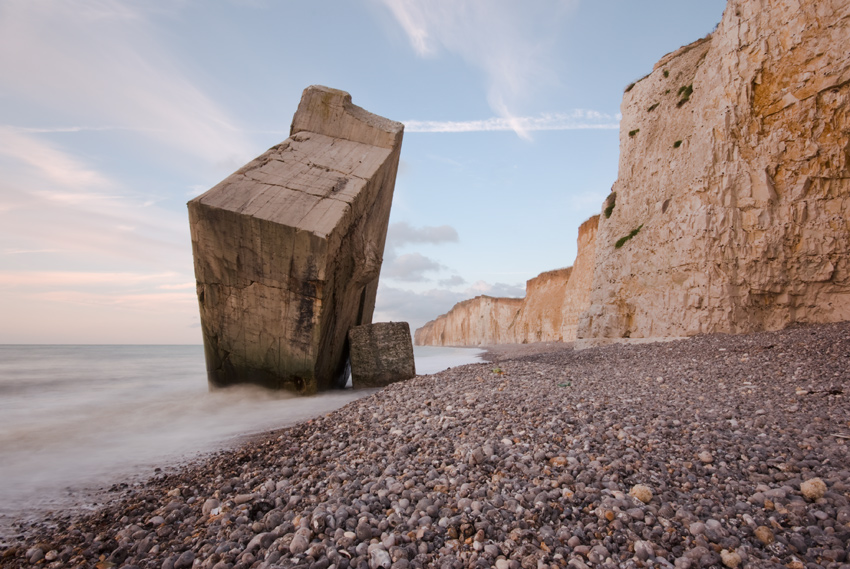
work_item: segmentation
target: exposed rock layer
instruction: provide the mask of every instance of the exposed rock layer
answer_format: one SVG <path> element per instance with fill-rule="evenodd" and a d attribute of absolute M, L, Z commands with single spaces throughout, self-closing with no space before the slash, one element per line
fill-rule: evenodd
<path fill-rule="evenodd" d="M 793 322 L 826 322 L 850 319 L 850 149 L 850 5 L 845 1 L 791 2 L 775 0 L 730 0 L 719 26 L 711 35 L 662 58 L 651 73 L 625 92 L 622 110 L 619 177 L 614 187 L 617 200 L 609 218 L 600 221 L 590 307 L 581 318 L 578 337 L 653 337 L 779 329 Z M 632 238 L 615 245 L 639 228 Z"/>
<path fill-rule="evenodd" d="M 527 282 L 525 298 L 521 299 L 480 296 L 457 304 L 448 313 L 437 318 L 416 331 L 414 340 L 417 345 L 467 346 L 509 343 L 526 343 L 574 340 L 579 314 L 589 306 L 588 302 L 594 262 L 595 242 L 599 216 L 593 216 L 579 227 L 577 258 L 573 267 L 545 272 Z"/>
<path fill-rule="evenodd" d="M 316 86 L 306 89 L 292 123 L 291 136 L 188 204 L 198 293 L 209 381 L 214 387 L 246 382 L 310 393 L 335 386 L 344 375 L 347 331 L 354 326 L 371 322 L 404 126 L 355 107 L 346 92 Z"/>

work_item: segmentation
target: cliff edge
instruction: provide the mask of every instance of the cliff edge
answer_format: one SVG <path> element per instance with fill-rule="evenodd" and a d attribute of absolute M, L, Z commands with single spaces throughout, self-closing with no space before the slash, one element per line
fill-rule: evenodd
<path fill-rule="evenodd" d="M 846 1 L 790 2 L 775 0 L 730 0 L 718 27 L 711 35 L 662 58 L 649 75 L 628 88 L 622 104 L 619 174 L 600 220 L 589 309 L 580 316 L 578 338 L 683 336 L 715 332 L 735 333 L 780 329 L 794 322 L 830 322 L 850 319 L 850 159 L 850 5 Z"/>

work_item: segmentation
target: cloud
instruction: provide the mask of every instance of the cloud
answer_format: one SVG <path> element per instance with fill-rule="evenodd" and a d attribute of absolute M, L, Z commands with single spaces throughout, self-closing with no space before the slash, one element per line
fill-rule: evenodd
<path fill-rule="evenodd" d="M 459 275 L 454 275 L 449 278 L 441 280 L 439 282 L 440 286 L 448 288 L 453 287 L 459 286 L 467 283 L 467 281 Z"/>
<path fill-rule="evenodd" d="M 0 254 L 5 255 L 28 255 L 32 254 L 55 253 L 62 251 L 59 249 L 4 249 Z"/>
<path fill-rule="evenodd" d="M 121 184 L 55 145 L 40 139 L 39 135 L 27 134 L 0 126 L 0 167 L 5 174 L 0 181 L 0 239 L 4 244 L 6 254 L 22 251 L 56 252 L 65 256 L 66 261 L 75 256 L 86 255 L 88 261 L 98 263 L 107 255 L 114 260 L 140 260 L 161 270 L 162 266 L 184 263 L 188 233 L 184 216 L 158 206 L 147 197 L 133 195 Z"/>
<path fill-rule="evenodd" d="M 470 298 L 475 296 L 484 295 L 496 297 L 500 297 L 521 298 L 525 296 L 526 291 L 524 285 L 516 285 L 501 283 L 490 284 L 484 281 L 478 281 L 470 286 L 465 292 Z"/>
<path fill-rule="evenodd" d="M 125 272 L 63 271 L 0 271 L 0 290 L 4 290 L 4 296 L 15 295 L 23 302 L 32 301 L 55 304 L 127 309 L 135 311 L 150 311 L 165 313 L 176 310 L 187 315 L 193 315 L 197 305 L 194 283 L 184 283 L 186 276 L 172 272 L 150 273 Z"/>
<path fill-rule="evenodd" d="M 388 246 L 393 247 L 399 247 L 408 243 L 424 243 L 437 244 L 449 242 L 458 242 L 459 238 L 457 230 L 450 225 L 414 227 L 406 222 L 398 222 L 390 225 L 388 229 L 387 240 Z"/>
<path fill-rule="evenodd" d="M 158 273 L 102 272 L 82 271 L 0 271 L 0 287 L 25 287 L 29 288 L 90 286 L 94 285 L 105 286 L 136 286 L 154 281 L 172 281 L 180 276 L 176 273 L 168 272 Z M 168 285 L 163 285 L 159 288 L 168 288 Z M 177 284 L 170 287 L 175 289 Z"/>
<path fill-rule="evenodd" d="M 92 132 L 100 132 L 116 130 L 121 130 L 114 127 L 87 127 L 83 126 L 63 127 L 33 127 L 7 126 L 6 129 L 16 132 L 30 134 L 44 134 L 67 133 Z"/>
<path fill-rule="evenodd" d="M 388 278 L 402 281 L 415 282 L 421 282 L 427 280 L 425 273 L 440 271 L 446 267 L 433 260 L 419 253 L 414 252 L 391 258 L 388 263 L 384 264 L 382 275 Z"/>
<path fill-rule="evenodd" d="M 523 122 L 515 118 L 512 108 L 527 96 L 532 86 L 542 87 L 552 82 L 550 67 L 551 51 L 549 47 L 557 31 L 556 23 L 577 5 L 578 0 L 565 0 L 542 3 L 524 3 L 511 0 L 382 0 L 406 34 L 415 53 L 421 57 L 435 57 L 442 49 L 458 55 L 470 64 L 482 70 L 487 78 L 487 98 L 491 109 L 521 137 L 530 138 Z"/>
<path fill-rule="evenodd" d="M 4 156 L 36 172 L 51 182 L 75 189 L 95 190 L 109 186 L 109 181 L 100 173 L 85 166 L 69 155 L 31 136 L 24 135 L 12 128 L 0 126 L 0 157 Z"/>
<path fill-rule="evenodd" d="M 157 287 L 158 289 L 165 290 L 189 290 L 187 289 L 195 290 L 198 284 L 194 281 L 189 282 L 176 284 L 164 284 Z"/>
<path fill-rule="evenodd" d="M 242 163 L 253 154 L 252 148 L 224 110 L 192 83 L 189 73 L 162 48 L 165 43 L 147 11 L 157 9 L 148 3 L 129 3 L 116 0 L 81 0 L 71 3 L 42 0 L 8 0 L 0 4 L 0 87 L 7 99 L 38 109 L 40 116 L 61 116 L 72 124 L 49 128 L 31 128 L 30 132 L 70 132 L 117 129 L 138 131 L 158 143 L 213 163 L 232 161 L 237 156 Z"/>
<path fill-rule="evenodd" d="M 423 292 L 419 292 L 385 285 L 382 283 L 379 287 L 376 300 L 376 306 L 373 321 L 405 321 L 410 324 L 411 332 L 437 316 L 446 313 L 457 303 L 467 298 L 463 292 L 457 292 L 444 289 L 434 289 Z"/>
<path fill-rule="evenodd" d="M 619 129 L 620 114 L 613 115 L 587 110 L 576 110 L 569 113 L 554 113 L 544 114 L 534 117 L 515 117 L 511 118 L 495 117 L 481 120 L 459 121 L 433 121 L 411 120 L 405 122 L 405 132 L 422 133 L 453 133 L 476 132 L 515 131 L 518 129 L 524 132 L 555 130 L 593 130 L 597 129 L 610 130 Z"/>
<path fill-rule="evenodd" d="M 408 282 L 424 282 L 429 280 L 426 273 L 443 271 L 446 267 L 434 260 L 417 252 L 398 255 L 397 249 L 408 244 L 436 244 L 458 242 L 459 238 L 457 231 L 450 225 L 413 227 L 408 222 L 399 222 L 389 225 L 382 272 L 382 279 L 387 279 Z"/>
<path fill-rule="evenodd" d="M 73 305 L 94 306 L 124 309 L 139 312 L 148 312 L 169 313 L 178 309 L 186 315 L 194 314 L 197 307 L 197 296 L 193 293 L 111 293 L 78 291 L 56 290 L 31 295 L 33 299 L 50 302 Z"/>

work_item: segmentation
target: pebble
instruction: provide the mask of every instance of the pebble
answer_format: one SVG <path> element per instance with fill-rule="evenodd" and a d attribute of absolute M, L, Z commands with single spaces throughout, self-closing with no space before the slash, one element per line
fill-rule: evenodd
<path fill-rule="evenodd" d="M 298 555 L 304 553 L 308 548 L 310 544 L 308 540 L 304 535 L 300 534 L 295 534 L 291 540 L 289 548 L 290 552 L 294 555 Z"/>
<path fill-rule="evenodd" d="M 815 501 L 823 497 L 826 492 L 827 488 L 824 482 L 819 478 L 813 478 L 802 483 L 800 487 L 801 492 L 806 499 L 813 501 Z"/>
<path fill-rule="evenodd" d="M 195 557 L 194 551 L 189 550 L 189 551 L 182 552 L 174 563 L 174 569 L 188 569 L 192 567 Z"/>
<path fill-rule="evenodd" d="M 641 484 L 636 484 L 630 489 L 629 494 L 644 503 L 649 503 L 652 499 L 653 495 L 651 490 L 648 486 Z"/>
<path fill-rule="evenodd" d="M 702 522 L 694 522 L 689 525 L 689 531 L 692 535 L 696 536 L 704 534 L 707 526 Z"/>
<path fill-rule="evenodd" d="M 737 552 L 733 551 L 729 551 L 724 549 L 725 550 L 721 550 L 720 554 L 722 562 L 725 566 L 732 569 L 736 568 L 741 565 L 742 561 L 741 556 Z"/>
<path fill-rule="evenodd" d="M 643 540 L 637 540 L 634 545 L 634 549 L 635 555 L 640 561 L 645 561 L 654 555 L 654 550 L 651 543 Z"/>
<path fill-rule="evenodd" d="M 756 528 L 754 533 L 757 539 L 764 545 L 768 545 L 774 542 L 775 538 L 773 533 L 768 527 L 764 526 L 760 526 Z"/>
<path fill-rule="evenodd" d="M 370 569 L 380 569 L 378 568 L 388 569 L 392 566 L 392 561 L 388 552 L 384 549 L 376 548 L 369 552 L 369 565 Z"/>
<path fill-rule="evenodd" d="M 157 569 L 358 568 L 494 567 L 498 569 L 616 567 L 839 567 L 848 561 L 846 544 L 850 542 L 850 473 L 845 436 L 850 435 L 850 359 L 849 322 L 748 335 L 705 335 L 670 343 L 607 346 L 576 352 L 566 349 L 531 352 L 497 360 L 503 374 L 492 374 L 493 363 L 468 365 L 392 385 L 322 417 L 262 435 L 188 466 L 162 469 L 146 483 L 131 487 L 95 511 L 62 512 L 17 524 L 0 547 L 0 567 L 101 567 Z"/>
<path fill-rule="evenodd" d="M 216 509 L 220 507 L 220 500 L 212 498 L 206 500 L 203 504 L 202 508 L 202 512 L 204 516 L 210 515 L 211 512 Z"/>

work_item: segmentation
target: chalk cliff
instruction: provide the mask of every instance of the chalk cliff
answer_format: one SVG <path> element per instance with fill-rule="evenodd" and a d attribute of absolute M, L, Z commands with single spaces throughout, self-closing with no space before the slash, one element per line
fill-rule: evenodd
<path fill-rule="evenodd" d="M 472 346 L 492 344 L 567 341 L 575 339 L 578 316 L 589 306 L 589 296 L 594 264 L 595 242 L 599 216 L 594 216 L 582 224 L 579 229 L 577 257 L 573 267 L 545 272 L 527 282 L 525 299 L 481 296 L 458 303 L 448 312 L 415 331 L 415 344 L 420 345 L 445 346 Z"/>
<path fill-rule="evenodd" d="M 581 245 L 574 268 L 549 272 L 529 281 L 525 299 L 488 316 L 487 332 L 467 322 L 498 305 L 494 299 L 478 298 L 461 304 L 416 332 L 417 343 L 434 345 L 614 338 L 675 337 L 714 332 L 736 333 L 779 329 L 795 322 L 830 322 L 850 319 L 850 42 L 850 4 L 845 0 L 730 0 L 715 32 L 660 59 L 650 74 L 627 88 L 622 105 L 619 176 L 592 229 L 582 226 L 595 246 Z"/>
<path fill-rule="evenodd" d="M 524 301 L 520 298 L 498 298 L 482 295 L 456 304 L 447 314 L 442 315 L 415 331 L 413 344 L 436 346 L 474 346 L 485 344 L 513 343 L 513 336 L 507 331 Z"/>
<path fill-rule="evenodd" d="M 626 90 L 622 105 L 619 174 L 599 224 L 590 306 L 579 319 L 579 338 L 680 336 L 712 332 L 734 333 L 778 329 L 794 322 L 830 322 L 850 319 L 850 129 L 850 4 L 845 0 L 791 1 L 785 0 L 730 0 L 720 23 L 712 34 L 662 58 L 650 74 Z"/>

